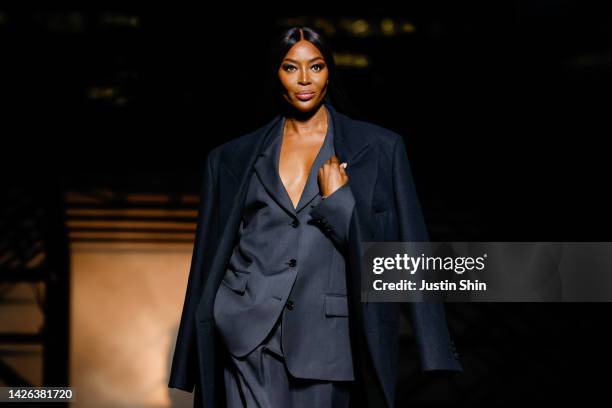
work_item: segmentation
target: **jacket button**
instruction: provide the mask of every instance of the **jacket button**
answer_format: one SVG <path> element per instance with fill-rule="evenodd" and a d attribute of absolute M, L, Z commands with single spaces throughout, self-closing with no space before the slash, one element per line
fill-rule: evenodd
<path fill-rule="evenodd" d="M 289 299 L 286 303 L 286 306 L 288 310 L 292 310 L 294 307 L 294 303 L 290 300 Z"/>
<path fill-rule="evenodd" d="M 295 267 L 297 263 L 297 260 L 295 259 L 291 259 L 286 263 L 291 267 Z"/>
<path fill-rule="evenodd" d="M 291 227 L 297 228 L 299 225 L 300 224 L 298 220 L 296 219 L 294 219 L 291 224 L 293 226 Z"/>

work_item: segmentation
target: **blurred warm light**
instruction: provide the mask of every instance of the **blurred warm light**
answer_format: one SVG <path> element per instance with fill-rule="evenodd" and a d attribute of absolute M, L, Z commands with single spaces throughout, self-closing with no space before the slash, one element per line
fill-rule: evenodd
<path fill-rule="evenodd" d="M 196 228 L 197 206 L 182 207 L 180 202 L 191 201 L 196 205 L 199 201 L 199 194 L 168 194 L 115 191 L 99 188 L 86 191 L 67 191 L 64 195 L 67 205 L 67 226 L 71 257 L 71 385 L 78 389 L 80 397 L 72 404 L 76 408 L 129 407 L 193 407 L 193 395 L 179 390 L 170 390 L 167 386 L 172 354 L 184 299 Z"/>
<path fill-rule="evenodd" d="M 156 203 L 165 204 L 176 200 L 181 203 L 188 204 L 198 203 L 200 198 L 198 194 L 181 194 L 177 197 L 166 194 L 129 193 L 121 196 L 121 199 L 125 199 L 131 203 L 136 203 L 140 202 L 149 203 Z M 75 191 L 67 191 L 64 196 L 67 201 L 72 204 L 79 203 L 99 203 L 103 200 L 111 200 L 115 197 L 117 193 L 109 190 L 97 189 L 96 190 L 88 193 Z"/>
<path fill-rule="evenodd" d="M 416 29 L 416 28 L 412 23 L 408 22 L 404 22 L 402 25 L 402 31 L 406 33 L 413 33 Z"/>
<path fill-rule="evenodd" d="M 100 23 L 104 25 L 135 28 L 140 26 L 140 18 L 137 16 L 128 15 L 117 13 L 103 13 L 100 17 Z"/>
<path fill-rule="evenodd" d="M 83 31 L 85 27 L 85 19 L 82 13 L 74 11 L 70 12 L 53 12 L 48 14 L 42 13 L 36 16 L 36 20 L 41 24 L 45 26 L 52 31 L 77 32 Z"/>
<path fill-rule="evenodd" d="M 180 202 L 186 204 L 191 204 L 198 203 L 200 202 L 200 198 L 199 195 L 193 194 L 185 194 L 180 197 Z"/>
<path fill-rule="evenodd" d="M 395 24 L 393 20 L 388 18 L 386 18 L 381 21 L 381 30 L 384 35 L 390 36 L 395 34 Z"/>
<path fill-rule="evenodd" d="M 30 269 L 38 267 L 42 265 L 45 260 L 46 256 L 46 254 L 41 250 L 33 257 L 28 260 L 24 265 L 26 269 Z M 42 242 L 38 242 L 33 245 L 31 249 L 33 250 L 39 248 L 43 249 L 42 248 L 43 246 Z"/>
<path fill-rule="evenodd" d="M 608 52 L 594 52 L 592 53 L 577 55 L 572 57 L 566 60 L 565 64 L 570 66 L 573 68 L 584 68 L 605 67 L 607 68 L 612 67 L 612 53 Z"/>
<path fill-rule="evenodd" d="M 187 281 L 193 245 L 189 243 L 179 244 L 133 243 L 71 243 L 72 280 L 71 285 L 71 335 L 70 382 L 79 392 L 79 397 L 72 405 L 76 408 L 129 407 L 193 407 L 193 395 L 182 391 L 173 392 L 166 387 Z"/>
<path fill-rule="evenodd" d="M 171 198 L 168 194 L 149 194 L 129 193 L 121 196 L 121 198 L 131 202 L 136 202 L 159 203 L 163 204 L 170 202 Z M 102 194 L 104 194 L 101 190 L 98 194 L 98 191 L 95 196 L 74 192 L 68 192 L 65 196 L 70 203 L 99 202 Z M 106 197 L 111 200 L 114 195 L 111 194 Z"/>
<path fill-rule="evenodd" d="M 2 322 L 0 329 L 0 333 L 15 333 L 19 332 L 35 334 L 39 332 L 44 323 L 44 314 L 41 308 L 37 303 L 37 294 L 44 293 L 45 285 L 41 282 L 22 282 L 3 286 L 3 303 L 0 309 L 0 322 Z M 0 350 L 7 345 L 3 343 L 0 347 Z M 19 363 L 16 367 L 23 367 Z M 40 344 L 35 346 L 40 349 Z M 24 343 L 19 343 L 20 347 Z"/>
<path fill-rule="evenodd" d="M 366 20 L 362 19 L 354 20 L 351 26 L 354 35 L 359 36 L 365 36 L 369 33 L 370 29 L 370 25 L 369 24 Z"/>
<path fill-rule="evenodd" d="M 114 87 L 93 86 L 88 89 L 88 94 L 91 99 L 110 99 L 116 96 L 118 90 Z"/>
<path fill-rule="evenodd" d="M 369 66 L 370 62 L 368 56 L 362 54 L 342 53 L 334 53 L 334 58 L 336 65 L 340 67 L 355 68 L 365 68 Z"/>
<path fill-rule="evenodd" d="M 71 240 L 98 240 L 115 241 L 126 240 L 151 241 L 171 240 L 188 242 L 193 240 L 194 234 L 192 233 L 181 233 L 169 230 L 165 233 L 153 232 L 144 232 L 114 231 L 110 232 L 94 231 L 93 232 L 87 231 L 83 232 L 77 231 L 70 231 L 69 236 Z"/>
<path fill-rule="evenodd" d="M 40 282 L 14 282 L 2 286 L 2 307 L 0 307 L 0 333 L 5 334 L 21 333 L 36 336 L 40 334 L 45 322 L 45 316 L 43 312 L 43 306 L 41 302 L 44 298 L 45 284 Z M 20 376 L 28 380 L 34 385 L 43 385 L 43 369 L 42 365 L 43 347 L 40 343 L 11 342 L 5 341 L 0 346 L 0 353 L 2 357 L 2 366 L 5 371 L 12 370 Z M 0 386 L 7 386 L 8 377 L 0 379 Z M 5 404 L 1 406 L 18 406 L 22 404 Z M 2 262 L 5 267 L 12 267 Z"/>
<path fill-rule="evenodd" d="M 314 28 L 323 31 L 326 35 L 330 36 L 335 34 L 336 33 L 336 29 L 334 25 L 328 20 L 324 18 L 315 18 L 313 24 Z"/>
<path fill-rule="evenodd" d="M 132 201 L 136 202 L 156 202 L 161 203 L 170 201 L 170 197 L 166 194 L 126 194 L 126 198 L 128 202 Z"/>
<path fill-rule="evenodd" d="M 374 36 L 380 36 L 391 37 L 408 33 L 413 33 L 416 27 L 411 23 L 402 19 L 384 18 L 379 20 L 370 18 L 342 18 L 336 21 L 321 17 L 312 17 L 300 16 L 298 17 L 290 17 L 277 20 L 277 24 L 281 27 L 310 26 L 321 31 L 326 35 L 331 36 L 336 35 L 340 31 L 349 36 L 364 38 Z"/>
<path fill-rule="evenodd" d="M 86 209 L 70 208 L 66 211 L 68 216 L 113 216 L 136 217 L 165 217 L 169 216 L 192 217 L 197 217 L 197 210 L 183 209 L 102 209 Z"/>
<path fill-rule="evenodd" d="M 179 228 L 183 230 L 186 229 L 195 231 L 195 222 L 180 222 L 158 221 L 151 221 L 147 220 L 143 221 L 133 220 L 111 221 L 105 220 L 69 220 L 66 225 L 70 228 L 122 228 L 126 229 L 133 228 L 139 228 L 162 229 L 174 230 Z"/>

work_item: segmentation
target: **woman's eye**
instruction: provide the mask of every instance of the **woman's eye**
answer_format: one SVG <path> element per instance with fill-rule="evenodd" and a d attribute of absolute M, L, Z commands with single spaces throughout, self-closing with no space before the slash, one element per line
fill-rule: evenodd
<path fill-rule="evenodd" d="M 284 64 L 283 69 L 288 72 L 292 72 L 297 69 L 296 68 L 296 67 L 292 65 L 285 65 Z"/>
<path fill-rule="evenodd" d="M 317 72 L 321 71 L 324 67 L 324 65 L 322 64 L 314 64 L 312 67 L 312 69 L 316 72 Z"/>

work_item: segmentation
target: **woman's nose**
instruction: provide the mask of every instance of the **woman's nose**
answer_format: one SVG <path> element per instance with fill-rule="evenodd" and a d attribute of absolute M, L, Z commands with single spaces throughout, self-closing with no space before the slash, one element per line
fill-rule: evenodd
<path fill-rule="evenodd" d="M 309 76 L 306 70 L 304 70 L 299 77 L 298 82 L 302 85 L 306 85 L 310 84 L 310 81 Z"/>

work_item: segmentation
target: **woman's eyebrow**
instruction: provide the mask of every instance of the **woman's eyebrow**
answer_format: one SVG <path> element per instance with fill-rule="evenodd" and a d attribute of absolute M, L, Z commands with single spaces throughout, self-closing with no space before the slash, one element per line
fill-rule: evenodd
<path fill-rule="evenodd" d="M 318 59 L 323 59 L 323 57 L 319 56 L 313 58 L 308 61 L 309 63 L 314 61 Z M 288 61 L 292 62 L 297 63 L 297 61 L 289 58 L 286 58 L 282 61 Z"/>

